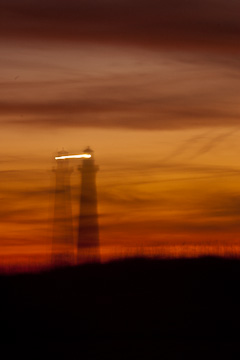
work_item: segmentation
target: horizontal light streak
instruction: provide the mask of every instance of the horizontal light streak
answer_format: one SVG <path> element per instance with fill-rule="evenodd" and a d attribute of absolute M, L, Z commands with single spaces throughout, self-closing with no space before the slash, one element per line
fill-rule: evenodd
<path fill-rule="evenodd" d="M 91 155 L 89 154 L 82 154 L 78 155 L 69 155 L 59 156 L 55 157 L 55 160 L 70 159 L 74 159 L 87 158 L 85 159 L 91 158 Z"/>

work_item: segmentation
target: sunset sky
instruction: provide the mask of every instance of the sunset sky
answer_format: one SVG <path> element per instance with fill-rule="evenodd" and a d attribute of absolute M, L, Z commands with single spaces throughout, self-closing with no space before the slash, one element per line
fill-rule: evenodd
<path fill-rule="evenodd" d="M 54 195 L 54 156 L 63 148 L 72 154 L 78 154 L 89 144 L 95 152 L 95 160 L 100 169 L 97 178 L 101 253 L 106 257 L 140 253 L 176 256 L 209 254 L 240 255 L 240 37 L 240 2 L 233 0 L 46 0 L 1 0 L 0 9 L 0 188 L 1 205 L 0 251 L 3 255 L 48 254 L 51 248 Z M 77 169 L 82 160 L 72 160 L 72 201 L 75 227 L 78 209 L 80 175 Z"/>

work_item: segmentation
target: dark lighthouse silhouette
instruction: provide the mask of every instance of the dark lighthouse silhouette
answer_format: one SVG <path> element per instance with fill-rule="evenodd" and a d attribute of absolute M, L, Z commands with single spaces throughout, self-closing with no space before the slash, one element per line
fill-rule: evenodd
<path fill-rule="evenodd" d="M 52 253 L 52 261 L 53 265 L 73 264 L 74 260 L 74 255 L 76 249 L 74 245 L 72 222 L 71 200 L 70 189 L 70 176 L 73 170 L 69 166 L 69 158 L 82 158 L 82 164 L 79 168 L 81 175 L 81 181 L 79 203 L 78 230 L 77 231 L 77 263 L 84 262 L 95 262 L 100 260 L 99 241 L 99 228 L 98 223 L 97 200 L 96 175 L 98 168 L 95 164 L 93 151 L 88 146 L 81 155 L 69 155 L 64 151 L 59 152 L 56 158 L 57 162 L 57 166 L 54 170 L 56 177 L 55 199 L 54 216 L 54 227 Z"/>
<path fill-rule="evenodd" d="M 78 233 L 77 254 L 78 261 L 81 261 L 82 256 L 87 257 L 87 261 L 99 261 L 99 228 L 98 223 L 97 200 L 96 174 L 99 169 L 97 165 L 95 165 L 94 156 L 92 149 L 88 147 L 84 150 L 84 154 L 89 154 L 92 156 L 89 158 L 84 158 L 82 161 L 82 166 L 79 167 L 81 174 L 80 208 L 79 221 Z"/>

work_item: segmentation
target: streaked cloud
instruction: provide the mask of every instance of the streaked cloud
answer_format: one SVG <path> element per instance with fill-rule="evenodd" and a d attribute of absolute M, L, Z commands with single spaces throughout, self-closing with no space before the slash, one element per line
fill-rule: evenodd
<path fill-rule="evenodd" d="M 102 244 L 137 246 L 141 244 L 148 246 L 157 246 L 164 243 L 179 246 L 186 241 L 211 241 L 216 246 L 219 237 L 227 243 L 239 234 L 240 198 L 239 140 L 240 50 L 240 3 L 233 0 L 161 0 L 110 0 L 2 0 L 0 6 L 0 65 L 1 69 L 0 106 L 0 194 L 1 204 L 0 215 L 3 222 L 0 245 L 19 245 L 30 249 L 34 245 L 51 244 L 55 184 L 52 169 L 57 151 L 63 147 L 76 155 L 88 145 L 93 147 L 100 170 L 97 178 L 101 237 Z M 79 195 L 80 177 L 76 170 L 79 163 L 71 163 L 75 170 L 72 175 L 72 191 L 73 221 L 76 227 L 79 210 Z"/>

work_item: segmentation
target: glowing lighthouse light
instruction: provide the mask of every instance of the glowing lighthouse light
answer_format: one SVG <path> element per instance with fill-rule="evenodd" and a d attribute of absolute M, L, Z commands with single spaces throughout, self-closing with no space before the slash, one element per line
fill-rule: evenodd
<path fill-rule="evenodd" d="M 91 158 L 91 155 L 89 154 L 82 154 L 78 155 L 67 155 L 55 157 L 55 160 L 70 159 L 72 158 L 73 159 L 85 158 L 86 159 Z"/>

